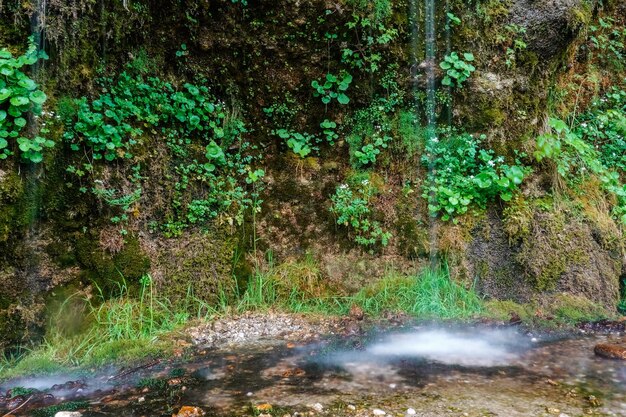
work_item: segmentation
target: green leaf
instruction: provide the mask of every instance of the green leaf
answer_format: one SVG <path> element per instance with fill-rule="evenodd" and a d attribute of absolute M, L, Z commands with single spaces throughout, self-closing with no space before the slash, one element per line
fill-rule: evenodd
<path fill-rule="evenodd" d="M 6 88 L 2 88 L 1 90 L 0 88 L 0 102 L 2 102 L 4 101 L 11 96 L 12 92 L 11 90 Z"/>
<path fill-rule="evenodd" d="M 40 105 L 44 103 L 46 101 L 47 97 L 45 93 L 42 91 L 38 90 L 31 93 L 30 93 L 29 97 L 32 102 Z"/>
<path fill-rule="evenodd" d="M 26 105 L 29 103 L 29 99 L 27 97 L 21 96 L 15 96 L 10 99 L 10 103 L 14 106 L 18 107 Z"/>
<path fill-rule="evenodd" d="M 8 146 L 8 142 L 3 138 L 0 138 L 0 149 L 3 149 L 7 147 Z"/>
<path fill-rule="evenodd" d="M 511 193 L 502 193 L 500 196 L 503 201 L 507 202 L 511 200 L 513 196 L 513 194 Z"/>
<path fill-rule="evenodd" d="M 31 79 L 27 77 L 22 77 L 18 82 L 17 84 L 21 87 L 25 88 L 28 90 L 32 90 L 36 88 L 37 84 Z"/>
<path fill-rule="evenodd" d="M 27 121 L 23 118 L 20 118 L 22 117 L 14 119 L 15 126 L 16 125 L 21 128 L 23 128 L 27 123 Z"/>
<path fill-rule="evenodd" d="M 337 98 L 338 102 L 343 105 L 345 105 L 349 103 L 350 101 L 349 97 L 342 93 L 337 96 Z"/>
<path fill-rule="evenodd" d="M 466 61 L 474 61 L 474 57 L 472 53 L 464 53 L 463 56 Z"/>

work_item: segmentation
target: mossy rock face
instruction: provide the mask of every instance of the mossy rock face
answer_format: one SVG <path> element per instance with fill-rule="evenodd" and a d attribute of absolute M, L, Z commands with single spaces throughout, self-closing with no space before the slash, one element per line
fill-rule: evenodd
<path fill-rule="evenodd" d="M 231 299 L 235 295 L 236 283 L 233 274 L 233 263 L 238 243 L 238 239 L 225 230 L 214 230 L 210 232 L 195 231 L 184 235 L 177 239 L 161 240 L 152 243 L 154 251 L 151 273 L 157 284 L 159 292 L 174 302 L 183 301 L 190 295 L 215 306 L 222 296 Z"/>
<path fill-rule="evenodd" d="M 511 18 L 512 22 L 527 29 L 527 43 L 530 50 L 537 52 L 541 59 L 545 60 L 554 58 L 564 51 L 564 50 L 575 37 L 583 24 L 589 19 L 591 7 L 588 0 L 515 0 L 511 8 Z"/>
<path fill-rule="evenodd" d="M 468 276 L 475 277 L 477 285 L 477 291 L 485 296 L 499 300 L 512 300 L 523 303 L 531 300 L 535 292 L 531 284 L 524 277 L 524 269 L 515 261 L 518 249 L 511 246 L 500 217 L 493 211 L 489 211 L 484 219 L 472 232 L 473 240 L 469 245 L 466 253 L 468 269 Z"/>
<path fill-rule="evenodd" d="M 123 281 L 131 285 L 136 284 L 143 275 L 149 272 L 150 260 L 142 250 L 136 237 L 127 237 L 123 246 L 119 252 L 114 254 L 102 249 L 96 233 L 89 233 L 76 241 L 76 258 L 83 269 L 88 279 L 96 284 L 107 292 L 115 288 L 115 283 Z"/>
<path fill-rule="evenodd" d="M 613 310 L 619 298 L 619 278 L 622 268 L 619 248 L 608 248 L 589 224 L 572 212 L 547 212 L 536 210 L 531 215 L 530 228 L 517 240 L 511 240 L 504 230 L 501 220 L 494 213 L 482 227 L 487 229 L 487 233 L 476 233 L 467 253 L 470 274 L 477 277 L 479 291 L 490 298 L 523 302 L 534 300 L 549 300 L 556 294 L 566 294 Z"/>

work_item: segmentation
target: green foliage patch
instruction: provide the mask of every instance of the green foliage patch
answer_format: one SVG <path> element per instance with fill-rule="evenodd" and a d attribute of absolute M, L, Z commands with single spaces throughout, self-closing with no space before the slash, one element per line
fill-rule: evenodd
<path fill-rule="evenodd" d="M 473 206 L 484 210 L 488 202 L 498 197 L 505 201 L 510 201 L 521 183 L 530 172 L 530 168 L 523 166 L 518 159 L 511 165 L 505 163 L 505 158 L 497 155 L 491 150 L 481 148 L 482 142 L 487 138 L 483 135 L 476 137 L 470 134 L 448 130 L 439 132 L 442 139 L 435 137 L 426 144 L 426 151 L 422 157 L 422 163 L 429 168 L 428 178 L 423 189 L 423 197 L 428 199 L 431 215 L 441 214 L 441 219 L 446 221 L 465 213 Z"/>
<path fill-rule="evenodd" d="M 74 112 L 64 112 L 66 128 L 64 139 L 79 156 L 88 155 L 87 161 L 69 166 L 68 171 L 82 177 L 88 174 L 95 176 L 95 161 L 113 162 L 120 159 L 134 162 L 136 151 L 145 151 L 145 145 L 156 137 L 164 139 L 171 156 L 175 181 L 171 213 L 165 226 L 166 235 L 178 235 L 188 225 L 201 223 L 227 213 L 234 220 L 241 224 L 245 211 L 255 205 L 256 195 L 250 192 L 250 185 L 256 183 L 265 173 L 261 170 L 251 168 L 258 156 L 252 155 L 253 147 L 242 137 L 247 131 L 244 123 L 228 111 L 225 105 L 214 97 L 206 85 L 188 83 L 178 86 L 155 77 L 146 76 L 130 67 L 115 78 L 110 77 L 101 79 L 102 94 L 92 100 L 85 97 L 73 100 Z M 113 190 L 104 189 L 95 182 L 93 186 L 80 188 L 85 192 L 90 190 L 110 207 L 121 208 L 121 213 L 112 218 L 126 220 L 128 212 L 141 197 L 141 183 L 144 179 L 140 173 L 140 165 L 135 165 L 129 182 L 137 184 L 134 192 L 125 195 Z"/>
<path fill-rule="evenodd" d="M 42 51 L 38 51 L 34 41 L 31 36 L 27 51 L 22 55 L 14 57 L 12 53 L 6 49 L 0 50 L 0 160 L 5 159 L 14 153 L 15 144 L 19 150 L 22 160 L 38 163 L 42 161 L 45 149 L 54 147 L 54 142 L 38 135 L 31 137 L 27 131 L 27 125 L 30 116 L 37 117 L 42 115 L 42 107 L 47 99 L 46 95 L 39 87 L 36 82 L 25 73 L 26 67 L 34 65 L 40 59 L 46 59 L 47 55 Z M 44 128 L 39 132 L 44 135 L 49 132 Z"/>
<path fill-rule="evenodd" d="M 391 233 L 383 230 L 379 222 L 371 218 L 373 214 L 369 204 L 377 192 L 376 188 L 372 184 L 366 175 L 364 179 L 359 180 L 352 186 L 348 184 L 343 184 L 337 187 L 335 194 L 331 197 L 332 203 L 330 210 L 336 217 L 337 224 L 348 227 L 355 242 L 365 247 L 369 247 L 378 244 L 386 246 L 391 238 Z"/>

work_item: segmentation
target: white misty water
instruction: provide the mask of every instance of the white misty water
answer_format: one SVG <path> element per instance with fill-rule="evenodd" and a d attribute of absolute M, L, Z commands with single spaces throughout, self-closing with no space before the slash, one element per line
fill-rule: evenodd
<path fill-rule="evenodd" d="M 426 330 L 411 333 L 391 335 L 382 341 L 372 345 L 367 349 L 368 353 L 375 356 L 390 357 L 419 358 L 451 365 L 478 366 L 501 366 L 511 364 L 517 357 L 517 351 L 528 343 L 526 339 L 511 331 L 495 330 L 477 332 L 472 334 L 464 333 L 459 333 L 443 330 Z"/>

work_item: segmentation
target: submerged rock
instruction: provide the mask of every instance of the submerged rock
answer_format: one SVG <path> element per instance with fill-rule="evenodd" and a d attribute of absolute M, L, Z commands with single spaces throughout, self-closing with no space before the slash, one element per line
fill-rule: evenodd
<path fill-rule="evenodd" d="M 55 414 L 55 417 L 82 417 L 82 413 L 75 411 L 62 411 Z"/>
<path fill-rule="evenodd" d="M 621 346 L 612 344 L 606 344 L 597 344 L 594 348 L 594 353 L 598 356 L 608 359 L 626 360 L 626 347 Z"/>

